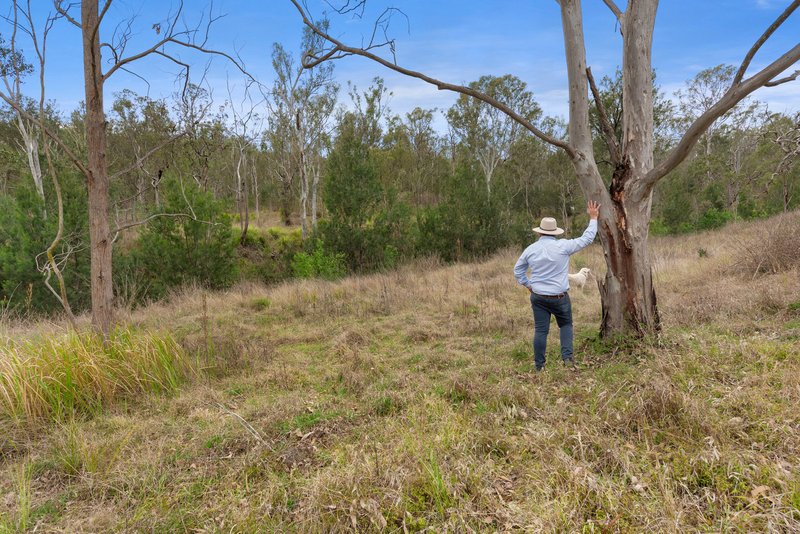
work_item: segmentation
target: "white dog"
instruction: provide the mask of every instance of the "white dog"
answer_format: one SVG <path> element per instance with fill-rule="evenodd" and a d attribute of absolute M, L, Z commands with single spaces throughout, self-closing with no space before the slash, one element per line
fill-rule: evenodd
<path fill-rule="evenodd" d="M 583 267 L 578 273 L 574 274 L 568 274 L 568 277 L 570 286 L 575 286 L 579 288 L 583 291 L 585 285 L 591 273 L 589 268 Z"/>

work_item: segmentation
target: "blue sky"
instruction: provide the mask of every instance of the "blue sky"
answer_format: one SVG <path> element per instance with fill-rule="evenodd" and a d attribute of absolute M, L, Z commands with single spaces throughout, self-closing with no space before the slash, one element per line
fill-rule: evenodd
<path fill-rule="evenodd" d="M 554 0 L 370 0 L 363 20 L 336 15 L 332 20 L 332 33 L 350 43 L 358 43 L 369 33 L 374 16 L 388 6 L 401 8 L 409 20 L 396 16 L 390 33 L 397 41 L 398 63 L 454 83 L 467 83 L 485 74 L 514 74 L 526 82 L 547 115 L 567 116 L 566 72 L 558 6 Z M 738 64 L 751 45 L 786 6 L 789 0 L 670 0 L 661 2 L 654 35 L 653 60 L 662 89 L 669 95 L 702 69 L 724 63 Z M 273 42 L 280 42 L 291 51 L 299 52 L 302 23 L 290 0 L 214 0 L 213 13 L 226 15 L 213 25 L 209 44 L 227 51 L 237 50 L 253 75 L 269 86 L 273 77 L 270 54 Z M 365 59 L 352 57 L 337 61 L 335 77 L 344 88 L 348 80 L 365 89 L 373 77 L 382 76 L 393 95 L 389 105 L 395 113 L 405 113 L 417 106 L 444 110 L 454 103 L 455 96 L 392 72 Z M 55 99 L 63 112 L 71 111 L 83 97 L 79 30 L 61 20 L 51 34 L 48 53 L 48 98 Z M 621 61 L 620 38 L 614 17 L 601 0 L 583 0 L 588 61 L 597 78 L 612 74 Z M 103 38 L 108 40 L 119 23 L 134 16 L 135 37 L 129 51 L 139 50 L 157 37 L 151 25 L 165 19 L 177 5 L 177 0 L 116 0 L 103 26 Z M 749 72 L 754 72 L 800 41 L 800 13 L 795 13 L 757 55 Z M 174 65 L 162 60 L 147 59 L 133 66 L 135 71 L 150 81 L 149 96 L 164 97 L 176 90 Z M 757 92 L 756 97 L 768 103 L 773 112 L 800 110 L 800 81 Z M 226 97 L 226 80 L 235 85 L 242 83 L 241 75 L 224 61 L 213 59 L 206 82 L 220 101 Z M 143 94 L 148 91 L 143 81 L 120 71 L 109 80 L 106 89 L 108 103 L 114 93 L 126 87 Z M 185 19 L 191 24 L 208 11 L 208 0 L 185 0 Z M 209 59 L 181 51 L 180 56 L 194 64 L 198 75 Z M 319 16 L 327 6 L 320 0 L 307 0 L 313 13 Z M 34 0 L 41 17 L 50 5 L 49 0 Z"/>

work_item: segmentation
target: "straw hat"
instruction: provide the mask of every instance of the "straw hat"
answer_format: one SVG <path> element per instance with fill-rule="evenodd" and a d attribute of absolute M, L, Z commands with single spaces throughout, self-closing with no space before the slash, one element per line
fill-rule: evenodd
<path fill-rule="evenodd" d="M 560 235 L 564 233 L 564 229 L 557 227 L 557 223 L 555 218 L 549 217 L 545 217 L 541 219 L 540 227 L 534 227 L 533 231 L 540 234 L 554 236 Z"/>

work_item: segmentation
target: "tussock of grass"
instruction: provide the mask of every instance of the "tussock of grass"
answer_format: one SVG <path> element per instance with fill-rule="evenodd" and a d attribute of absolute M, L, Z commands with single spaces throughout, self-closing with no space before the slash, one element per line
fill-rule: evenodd
<path fill-rule="evenodd" d="M 74 415 L 95 414 L 104 407 L 123 397 L 130 398 L 144 392 L 170 392 L 175 390 L 183 377 L 193 372 L 193 367 L 182 348 L 169 336 L 130 330 L 116 330 L 106 343 L 97 334 L 71 332 L 58 336 L 16 342 L 9 339 L 0 342 L 0 416 L 20 424 L 40 420 L 62 420 Z"/>
<path fill-rule="evenodd" d="M 793 212 L 771 218 L 769 224 L 761 224 L 761 231 L 752 239 L 744 240 L 740 248 L 738 257 L 732 266 L 732 271 L 755 278 L 757 275 L 776 274 L 800 267 L 800 212 Z"/>

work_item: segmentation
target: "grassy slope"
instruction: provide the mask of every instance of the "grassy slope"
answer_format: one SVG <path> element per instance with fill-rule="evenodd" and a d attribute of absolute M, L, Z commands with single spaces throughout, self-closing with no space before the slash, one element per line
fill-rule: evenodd
<path fill-rule="evenodd" d="M 0 507 L 6 526 L 52 531 L 403 531 L 433 527 L 434 531 L 558 530 L 594 532 L 639 531 L 800 530 L 800 314 L 790 305 L 800 300 L 800 279 L 797 270 L 755 279 L 726 273 L 747 240 L 759 238 L 754 227 L 735 226 L 714 234 L 654 240 L 654 262 L 665 332 L 658 341 L 630 346 L 603 346 L 594 339 L 600 310 L 596 288 L 573 294 L 580 373 L 570 373 L 557 366 L 557 329 L 553 326 L 546 373 L 533 376 L 530 343 L 532 323 L 526 291 L 515 285 L 510 271 L 517 256 L 511 251 L 483 263 L 448 266 L 420 263 L 395 272 L 334 282 L 303 282 L 273 288 L 243 287 L 227 293 L 188 292 L 127 317 L 134 326 L 170 328 L 191 352 L 209 353 L 207 377 L 171 398 L 149 397 L 93 418 L 39 430 L 32 438 L 11 427 L 1 439 Z M 602 267 L 601 250 L 595 245 L 575 258 L 578 266 Z"/>

